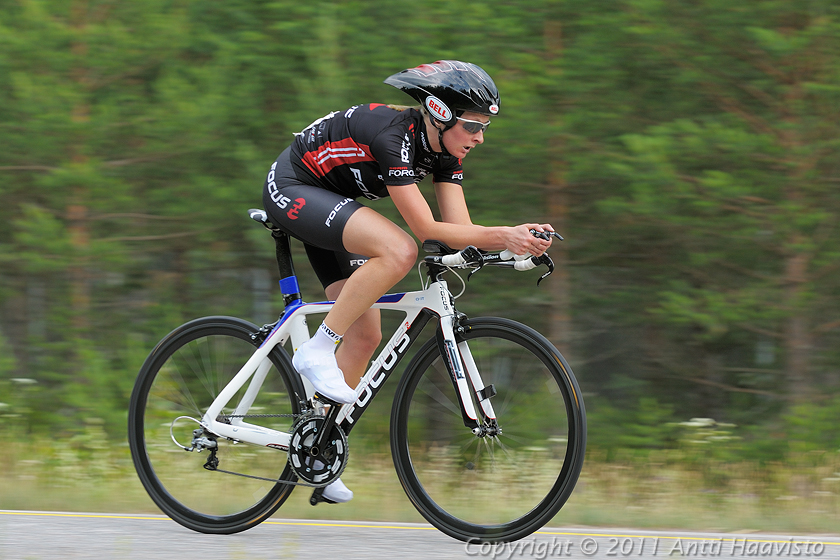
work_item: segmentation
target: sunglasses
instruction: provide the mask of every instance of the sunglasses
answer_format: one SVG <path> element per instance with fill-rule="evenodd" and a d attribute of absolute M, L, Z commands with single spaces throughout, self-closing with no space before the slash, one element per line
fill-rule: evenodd
<path fill-rule="evenodd" d="M 473 134 L 486 131 L 490 124 L 490 121 L 484 122 L 477 121 L 466 119 L 459 117 L 455 117 L 464 124 L 461 125 L 468 133 Z"/>

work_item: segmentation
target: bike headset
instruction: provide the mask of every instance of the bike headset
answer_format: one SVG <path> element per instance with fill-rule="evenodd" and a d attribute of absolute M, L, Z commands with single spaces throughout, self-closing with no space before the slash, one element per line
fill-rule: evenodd
<path fill-rule="evenodd" d="M 472 112 L 495 117 L 499 113 L 500 97 L 498 89 L 491 77 L 479 66 L 471 63 L 453 60 L 441 60 L 405 70 L 387 77 L 383 82 L 403 91 L 418 101 L 434 120 L 444 125 L 442 129 L 437 127 L 440 146 L 444 155 L 450 155 L 444 145 L 442 136 L 445 131 L 455 126 L 458 118 L 466 112 Z"/>

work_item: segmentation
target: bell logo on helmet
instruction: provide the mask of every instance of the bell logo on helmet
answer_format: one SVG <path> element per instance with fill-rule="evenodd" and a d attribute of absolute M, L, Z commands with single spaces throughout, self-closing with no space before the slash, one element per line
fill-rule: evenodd
<path fill-rule="evenodd" d="M 451 121 L 451 114 L 450 110 L 443 101 L 433 96 L 428 96 L 425 101 L 425 105 L 432 115 L 445 122 Z"/>
<path fill-rule="evenodd" d="M 499 106 L 494 104 L 492 105 L 490 105 L 489 110 L 491 113 L 495 115 L 498 114 L 499 110 Z"/>

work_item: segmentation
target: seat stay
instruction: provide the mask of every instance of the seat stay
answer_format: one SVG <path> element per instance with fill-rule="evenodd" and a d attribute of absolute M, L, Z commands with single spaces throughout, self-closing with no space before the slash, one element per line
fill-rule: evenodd
<path fill-rule="evenodd" d="M 210 433 L 233 440 L 245 442 L 261 446 L 288 450 L 290 434 L 242 422 L 228 423 L 222 420 L 221 412 L 238 391 L 260 370 L 267 372 L 266 362 L 270 363 L 268 357 L 274 345 L 264 345 L 259 347 L 228 384 L 222 390 L 205 413 L 200 424 Z M 255 393 L 250 397 L 251 403 L 247 403 L 249 389 L 236 409 L 238 414 L 245 414 L 255 398 Z"/>
<path fill-rule="evenodd" d="M 231 423 L 235 425 L 242 424 L 242 420 L 241 416 L 247 414 L 253 404 L 272 365 L 271 359 L 265 359 L 260 364 L 251 379 L 248 388 L 233 413 L 234 418 L 231 418 Z"/>

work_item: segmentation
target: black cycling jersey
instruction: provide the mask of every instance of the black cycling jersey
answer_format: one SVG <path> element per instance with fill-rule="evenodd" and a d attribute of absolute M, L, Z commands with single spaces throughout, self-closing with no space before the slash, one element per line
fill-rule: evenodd
<path fill-rule="evenodd" d="M 343 112 L 334 112 L 314 122 L 297 135 L 293 144 L 283 151 L 271 167 L 264 186 L 263 197 L 264 206 L 273 223 L 304 242 L 311 263 L 324 287 L 347 277 L 366 261 L 366 256 L 347 253 L 342 241 L 344 226 L 352 214 L 362 206 L 355 198 L 364 197 L 372 200 L 388 196 L 387 186 L 420 182 L 427 174 L 432 174 L 434 181 L 461 184 L 463 173 L 460 159 L 430 151 L 422 114 L 414 109 L 399 110 L 382 104 L 366 104 L 352 107 Z"/>
<path fill-rule="evenodd" d="M 366 104 L 352 107 L 342 112 L 334 112 L 314 122 L 298 134 L 292 146 L 292 162 L 299 178 L 306 183 L 316 185 L 354 199 L 363 196 L 372 200 L 387 196 L 386 186 L 418 182 L 431 173 L 435 182 L 447 182 L 460 184 L 463 176 L 461 160 L 431 151 L 421 113 L 414 109 L 398 110 L 383 104 Z"/>

